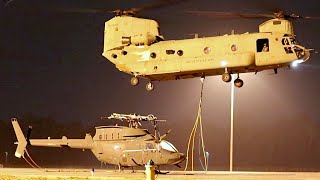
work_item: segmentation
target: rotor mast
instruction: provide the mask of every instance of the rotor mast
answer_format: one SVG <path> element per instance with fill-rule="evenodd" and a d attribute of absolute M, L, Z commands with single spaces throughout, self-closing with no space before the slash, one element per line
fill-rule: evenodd
<path fill-rule="evenodd" d="M 156 124 L 158 122 L 164 122 L 167 120 L 158 120 L 155 116 L 151 114 L 147 115 L 138 115 L 134 113 L 132 114 L 127 114 L 113 113 L 108 117 L 103 117 L 101 118 L 114 119 L 122 121 L 125 121 L 129 123 L 129 127 L 133 128 L 137 128 L 137 127 L 141 126 L 141 121 L 148 121 L 154 124 Z"/>

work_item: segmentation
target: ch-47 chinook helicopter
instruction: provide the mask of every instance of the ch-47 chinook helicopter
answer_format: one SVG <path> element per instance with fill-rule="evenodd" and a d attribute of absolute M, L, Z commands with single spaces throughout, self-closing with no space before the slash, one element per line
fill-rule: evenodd
<path fill-rule="evenodd" d="M 259 32 L 253 33 L 235 34 L 211 37 L 177 40 L 165 40 L 159 31 L 159 24 L 154 20 L 140 18 L 133 16 L 142 9 L 136 8 L 127 10 L 116 10 L 116 16 L 105 23 L 104 45 L 103 56 L 113 63 L 119 70 L 132 75 L 131 84 L 138 85 L 140 78 L 147 78 L 149 82 L 146 86 L 147 91 L 152 91 L 154 87 L 153 81 L 173 80 L 218 75 L 222 75 L 223 82 L 230 82 L 232 78 L 231 74 L 236 74 L 238 75 L 234 82 L 235 87 L 243 87 L 243 82 L 239 77 L 240 73 L 257 72 L 265 70 L 273 69 L 276 74 L 278 68 L 289 67 L 308 60 L 310 56 L 310 50 L 298 44 L 294 32 L 292 20 L 299 19 L 320 19 L 317 17 L 304 17 L 294 14 L 286 14 L 282 11 L 277 11 L 273 14 L 262 14 L 219 12 L 189 11 L 189 13 L 214 17 L 240 18 L 257 19 L 270 18 L 259 26 Z"/>
<path fill-rule="evenodd" d="M 185 155 L 181 153 L 169 142 L 163 139 L 169 132 L 161 136 L 157 130 L 157 122 L 166 120 L 158 120 L 154 115 L 143 116 L 132 114 L 128 115 L 114 113 L 106 119 L 115 119 L 128 122 L 130 126 L 102 126 L 96 127 L 96 133 L 93 138 L 90 134 L 86 134 L 85 139 L 69 139 L 64 136 L 60 139 L 29 139 L 31 129 L 29 128 L 26 139 L 24 136 L 16 118 L 12 118 L 12 124 L 18 141 L 15 156 L 19 158 L 25 158 L 24 154 L 27 153 L 26 148 L 27 145 L 49 147 L 57 147 L 61 148 L 63 147 L 80 149 L 85 150 L 91 150 L 98 160 L 102 162 L 119 166 L 119 170 L 123 167 L 143 166 L 150 160 L 152 160 L 156 166 L 165 165 L 175 165 L 179 167 L 179 163 L 185 160 Z M 147 129 L 140 128 L 142 121 L 148 121 L 154 124 L 155 134 L 150 134 Z"/>

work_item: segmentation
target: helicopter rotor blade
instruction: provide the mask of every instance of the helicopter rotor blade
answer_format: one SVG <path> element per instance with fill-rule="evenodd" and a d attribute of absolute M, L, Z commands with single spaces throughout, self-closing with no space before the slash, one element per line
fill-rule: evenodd
<path fill-rule="evenodd" d="M 167 131 L 168 132 L 164 134 L 160 137 L 159 141 L 160 141 L 166 137 L 171 131 L 171 129 Z"/>
<path fill-rule="evenodd" d="M 320 17 L 304 16 L 299 16 L 299 18 L 306 19 L 316 20 L 320 20 Z"/>
<path fill-rule="evenodd" d="M 187 11 L 185 12 L 190 13 L 196 15 L 211 17 L 218 18 L 239 18 L 256 19 L 260 19 L 273 18 L 274 16 L 275 15 L 267 14 L 262 14 L 248 13 L 244 13 L 228 12 L 224 12 L 206 11 Z"/>
<path fill-rule="evenodd" d="M 187 13 L 191 13 L 191 14 L 209 17 L 216 18 L 231 18 L 231 19 L 235 18 L 254 19 L 270 19 L 274 18 L 285 19 L 292 19 L 290 20 L 299 19 L 307 19 L 320 20 L 320 17 L 305 16 L 301 16 L 293 13 L 291 14 L 286 14 L 283 10 L 279 9 L 277 9 L 273 11 L 273 14 L 269 14 L 251 13 L 245 13 L 229 12 L 225 12 L 205 11 L 186 11 Z"/>
<path fill-rule="evenodd" d="M 101 14 L 112 13 L 118 15 L 134 15 L 139 12 L 146 10 L 161 8 L 167 6 L 171 6 L 188 0 L 159 0 L 155 3 L 147 4 L 143 6 L 127 9 L 106 10 L 106 9 L 85 8 L 55 8 L 51 9 L 46 8 L 45 10 L 43 9 L 34 7 L 30 8 L 17 8 L 23 12 L 32 13 L 50 13 L 54 12 L 71 13 L 78 13 L 97 14 Z"/>
<path fill-rule="evenodd" d="M 141 11 L 155 9 L 161 8 L 167 6 L 169 6 L 184 2 L 185 1 L 187 0 L 160 0 L 156 3 L 148 4 L 143 6 L 129 9 L 128 11 L 130 11 L 134 13 L 137 13 Z"/>

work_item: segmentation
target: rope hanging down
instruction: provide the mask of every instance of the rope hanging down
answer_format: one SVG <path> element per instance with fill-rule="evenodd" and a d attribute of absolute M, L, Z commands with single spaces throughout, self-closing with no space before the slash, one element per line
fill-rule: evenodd
<path fill-rule="evenodd" d="M 202 77 L 201 80 L 201 91 L 197 117 L 190 135 L 189 138 L 187 150 L 187 156 L 185 168 L 185 172 L 188 168 L 190 161 L 189 163 L 190 146 L 192 147 L 191 154 L 191 170 L 194 171 L 194 159 L 195 143 L 195 139 L 198 128 L 200 128 L 199 140 L 200 142 L 201 140 L 201 146 L 199 141 L 199 145 L 199 149 L 201 148 L 205 166 L 204 169 L 206 172 L 208 168 L 208 160 L 206 156 L 203 133 L 202 120 L 201 113 L 202 115 L 202 103 L 203 91 L 204 81 L 204 77 Z M 202 164 L 201 158 L 200 156 L 199 159 Z"/>
<path fill-rule="evenodd" d="M 22 156 L 27 163 L 33 168 L 37 168 L 42 169 L 31 157 L 28 152 L 26 148 L 25 150 L 25 154 L 26 153 L 29 159 L 29 160 L 24 156 Z"/>

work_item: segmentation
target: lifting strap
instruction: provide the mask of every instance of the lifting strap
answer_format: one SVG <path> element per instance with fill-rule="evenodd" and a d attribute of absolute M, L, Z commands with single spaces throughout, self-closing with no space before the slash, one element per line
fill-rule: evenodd
<path fill-rule="evenodd" d="M 186 163 L 184 171 L 186 171 L 188 168 L 190 161 L 189 163 L 190 145 L 191 147 L 191 170 L 194 171 L 194 158 L 195 142 L 195 138 L 197 131 L 198 128 L 200 128 L 199 141 L 199 150 L 201 147 L 203 157 L 199 157 L 200 162 L 202 163 L 201 158 L 205 159 L 204 160 L 204 164 L 205 164 L 204 170 L 207 171 L 208 165 L 205 148 L 204 141 L 203 133 L 202 120 L 201 113 L 202 115 L 202 101 L 203 93 L 204 81 L 204 77 L 202 77 L 201 80 L 201 88 L 200 99 L 198 108 L 198 112 L 197 117 L 192 130 L 189 137 L 188 145 L 187 150 L 187 154 Z M 201 146 L 200 144 L 201 141 Z"/>
<path fill-rule="evenodd" d="M 31 157 L 28 152 L 26 148 L 25 150 L 25 154 L 26 153 L 29 159 L 29 161 L 24 155 L 23 157 L 26 162 L 33 168 L 37 168 L 42 169 Z"/>

